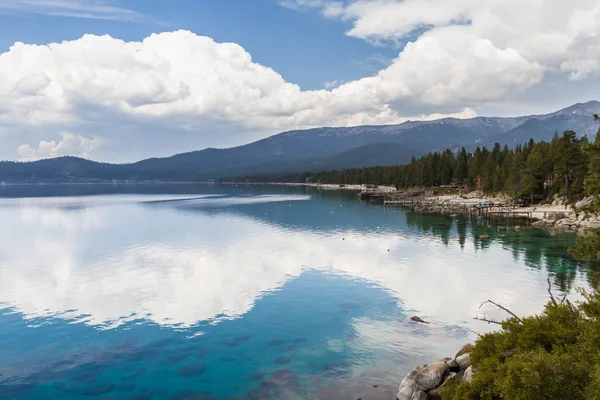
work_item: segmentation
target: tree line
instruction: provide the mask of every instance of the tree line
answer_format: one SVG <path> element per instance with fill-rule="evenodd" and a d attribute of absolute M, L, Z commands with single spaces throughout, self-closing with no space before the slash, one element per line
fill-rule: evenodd
<path fill-rule="evenodd" d="M 308 173 L 263 175 L 243 178 L 252 181 L 308 182 L 328 184 L 353 184 L 394 185 L 399 189 L 418 187 L 422 188 L 448 186 L 482 190 L 487 193 L 504 192 L 516 198 L 525 197 L 545 196 L 559 194 L 571 200 L 586 195 L 600 193 L 600 129 L 592 143 L 586 135 L 578 137 L 576 132 L 569 130 L 560 135 L 556 132 L 550 142 L 542 141 L 536 142 L 532 139 L 511 149 L 506 144 L 503 148 L 498 142 L 490 149 L 483 147 L 477 147 L 474 152 L 468 152 L 464 147 L 457 151 L 447 149 L 441 152 L 432 152 L 420 158 L 413 157 L 410 163 L 396 166 L 378 166 Z"/>

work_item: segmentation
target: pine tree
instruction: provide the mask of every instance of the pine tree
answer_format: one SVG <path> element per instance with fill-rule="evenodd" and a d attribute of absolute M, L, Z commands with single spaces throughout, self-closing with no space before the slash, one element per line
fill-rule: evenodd
<path fill-rule="evenodd" d="M 552 159 L 554 166 L 554 183 L 555 191 L 564 195 L 569 199 L 572 199 L 583 192 L 583 183 L 587 169 L 586 157 L 581 148 L 581 145 L 574 131 L 565 131 L 562 136 L 551 144 L 551 149 Z"/>
<path fill-rule="evenodd" d="M 585 179 L 584 183 L 585 193 L 588 195 L 600 194 L 600 128 L 596 136 L 594 142 L 583 146 L 583 150 L 589 159 L 588 170 L 588 174 Z M 599 116 L 595 113 L 594 117 L 596 121 L 600 120 Z"/>

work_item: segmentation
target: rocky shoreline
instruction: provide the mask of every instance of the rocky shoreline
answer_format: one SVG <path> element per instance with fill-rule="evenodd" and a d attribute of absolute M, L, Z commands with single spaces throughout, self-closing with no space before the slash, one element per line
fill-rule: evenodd
<path fill-rule="evenodd" d="M 470 383 L 475 373 L 471 367 L 470 354 L 474 347 L 472 344 L 466 344 L 452 357 L 443 358 L 432 364 L 428 365 L 420 365 L 415 368 L 404 378 L 399 387 L 398 393 L 396 397 L 397 400 L 441 400 L 441 394 L 443 389 L 448 382 L 455 380 L 463 380 Z"/>
<path fill-rule="evenodd" d="M 491 205 L 488 209 L 489 218 L 496 218 L 495 213 L 501 213 L 507 210 L 518 211 L 524 215 L 529 214 L 531 218 L 522 216 L 513 218 L 521 222 L 531 223 L 533 228 L 555 231 L 571 231 L 584 234 L 591 230 L 600 229 L 600 214 L 587 211 L 594 201 L 593 196 L 589 196 L 571 206 L 556 196 L 550 205 L 539 205 L 532 207 L 525 207 L 512 209 L 509 201 L 504 198 L 490 198 L 477 195 L 470 197 L 446 196 L 433 196 L 418 200 L 402 206 L 420 213 L 436 213 L 448 215 L 457 214 L 473 214 L 473 210 L 478 204 Z"/>

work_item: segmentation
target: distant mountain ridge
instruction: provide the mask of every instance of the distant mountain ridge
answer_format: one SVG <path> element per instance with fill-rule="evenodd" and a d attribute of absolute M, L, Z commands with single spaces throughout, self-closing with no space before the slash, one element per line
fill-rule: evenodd
<path fill-rule="evenodd" d="M 537 140 L 550 140 L 554 132 L 561 132 L 570 129 L 582 134 L 594 135 L 599 128 L 591 115 L 600 112 L 600 101 L 592 101 L 585 103 L 579 103 L 553 113 L 510 118 L 500 117 L 477 117 L 469 119 L 448 118 L 431 121 L 410 121 L 397 125 L 342 127 L 327 127 L 284 132 L 246 145 L 225 149 L 210 148 L 161 158 L 152 158 L 129 164 L 116 164 L 100 163 L 73 157 L 63 157 L 26 163 L 0 162 L 0 182 L 38 182 L 108 180 L 202 180 L 278 172 L 305 172 L 377 165 L 390 165 L 408 162 L 412 157 L 447 148 L 457 149 L 464 146 L 471 152 L 477 146 L 491 146 L 496 142 L 513 146 L 533 138 Z"/>

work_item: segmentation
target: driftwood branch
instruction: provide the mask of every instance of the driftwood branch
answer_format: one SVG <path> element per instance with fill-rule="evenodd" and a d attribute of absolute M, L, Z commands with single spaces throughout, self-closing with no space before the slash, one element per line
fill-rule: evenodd
<path fill-rule="evenodd" d="M 473 317 L 474 320 L 478 320 L 481 321 L 489 323 L 487 324 L 491 323 L 495 324 L 502 325 L 502 323 L 496 320 L 492 319 L 488 319 L 484 317 L 483 318 L 477 317 Z"/>
<path fill-rule="evenodd" d="M 548 289 L 547 289 L 551 299 L 552 302 L 556 307 L 557 303 L 557 302 L 552 293 L 551 286 L 551 284 L 550 277 L 547 278 L 548 285 Z"/>
<path fill-rule="evenodd" d="M 489 300 L 488 300 L 484 302 L 478 307 L 481 308 L 484 304 L 489 303 L 490 303 L 501 309 L 505 311 L 514 317 L 520 322 L 522 323 L 523 322 L 521 318 L 511 311 L 505 307 L 493 301 Z"/>

